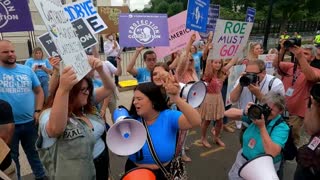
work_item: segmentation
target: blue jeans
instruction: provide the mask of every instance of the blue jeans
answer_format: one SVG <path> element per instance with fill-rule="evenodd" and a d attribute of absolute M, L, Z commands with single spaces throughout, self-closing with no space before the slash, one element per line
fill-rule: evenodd
<path fill-rule="evenodd" d="M 19 143 L 21 140 L 21 144 L 24 151 L 27 157 L 29 163 L 34 174 L 36 178 L 42 178 L 45 176 L 45 172 L 42 164 L 39 158 L 38 152 L 36 151 L 35 146 L 35 142 L 37 138 L 37 132 L 35 124 L 34 126 L 34 121 L 33 121 L 23 124 L 16 124 L 15 126 L 15 130 L 14 135 L 12 139 L 11 146 L 11 155 L 16 165 L 16 169 L 18 180 L 22 179 L 21 178 L 20 170 L 19 155 Z"/>
<path fill-rule="evenodd" d="M 49 76 L 42 76 L 37 78 L 39 79 L 39 80 L 41 84 L 42 89 L 43 89 L 45 100 L 48 98 L 48 92 L 49 80 Z"/>

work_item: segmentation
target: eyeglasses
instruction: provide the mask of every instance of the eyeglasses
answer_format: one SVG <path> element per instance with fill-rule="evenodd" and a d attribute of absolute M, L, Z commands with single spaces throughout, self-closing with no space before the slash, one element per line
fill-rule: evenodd
<path fill-rule="evenodd" d="M 89 95 L 90 89 L 89 87 L 83 87 L 85 88 L 81 88 L 80 91 L 80 92 L 84 94 Z"/>

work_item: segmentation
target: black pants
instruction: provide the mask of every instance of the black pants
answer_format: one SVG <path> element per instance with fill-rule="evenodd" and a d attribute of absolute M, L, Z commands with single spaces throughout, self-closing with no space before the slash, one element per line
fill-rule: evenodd
<path fill-rule="evenodd" d="M 107 60 L 117 68 L 117 64 L 116 57 L 112 56 L 108 56 L 110 57 L 107 57 Z M 115 84 L 118 85 L 119 81 L 119 77 L 117 76 L 115 76 Z"/>
<path fill-rule="evenodd" d="M 320 174 L 320 172 L 313 172 L 308 168 L 304 168 L 302 167 L 298 164 L 296 168 L 296 170 L 294 176 L 294 180 L 319 180 Z"/>
<path fill-rule="evenodd" d="M 156 180 L 167 180 L 167 179 L 161 170 L 162 169 L 158 169 L 156 170 L 152 170 L 156 177 Z M 127 172 L 132 169 L 137 167 L 134 163 L 134 162 L 129 159 L 126 161 L 125 168 L 125 172 Z M 170 168 L 170 162 L 166 167 L 165 165 L 165 169 L 169 172 Z"/>
<path fill-rule="evenodd" d="M 109 176 L 109 156 L 107 148 L 107 146 L 104 151 L 96 158 L 94 159 L 94 163 L 96 171 L 96 180 L 107 180 Z"/>

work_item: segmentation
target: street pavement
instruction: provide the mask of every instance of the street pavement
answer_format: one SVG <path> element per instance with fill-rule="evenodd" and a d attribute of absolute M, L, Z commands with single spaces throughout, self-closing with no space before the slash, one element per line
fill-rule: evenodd
<path fill-rule="evenodd" d="M 192 162 L 186 164 L 189 177 L 190 180 L 226 180 L 228 172 L 230 169 L 235 159 L 237 153 L 240 148 L 239 139 L 239 130 L 233 133 L 223 132 L 222 135 L 222 140 L 225 142 L 226 146 L 225 148 L 220 147 L 215 144 L 213 144 L 212 139 L 210 134 L 208 132 L 208 139 L 212 146 L 210 149 L 203 147 L 200 142 L 200 128 L 196 128 L 189 131 L 189 133 L 186 145 L 191 149 L 187 151 L 187 155 L 192 158 Z M 110 152 L 110 165 L 111 177 L 115 180 L 119 180 L 123 174 L 126 157 L 121 157 L 114 154 Z M 21 172 L 24 180 L 30 180 L 34 179 L 31 169 L 21 148 L 20 147 L 20 152 Z M 117 105 L 123 105 L 128 108 L 130 107 L 131 99 L 133 94 L 132 90 L 120 92 L 120 99 Z M 295 161 L 286 162 L 284 170 L 284 180 L 292 180 L 294 172 L 296 165 Z"/>

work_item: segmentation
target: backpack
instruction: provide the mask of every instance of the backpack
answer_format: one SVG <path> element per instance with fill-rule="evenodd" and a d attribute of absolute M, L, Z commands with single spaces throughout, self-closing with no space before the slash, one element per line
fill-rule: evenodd
<path fill-rule="evenodd" d="M 283 146 L 282 151 L 283 159 L 286 160 L 292 160 L 296 157 L 297 153 L 297 148 L 294 142 L 294 139 L 292 133 L 292 126 L 288 125 L 281 117 L 273 126 L 270 132 L 270 136 L 274 128 L 275 127 L 281 123 L 283 122 L 287 124 L 289 127 L 289 133 L 288 138 L 286 142 L 284 148 Z"/>

